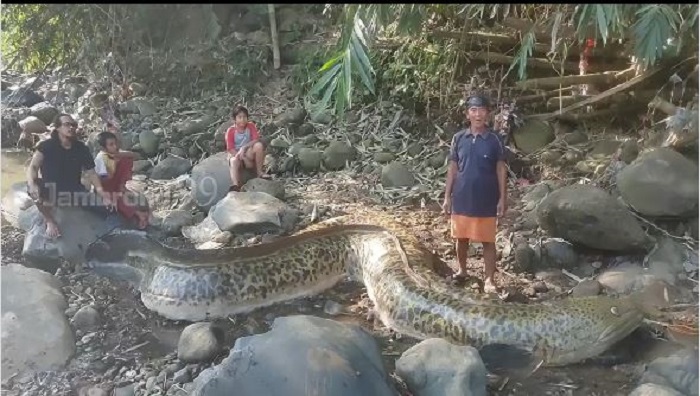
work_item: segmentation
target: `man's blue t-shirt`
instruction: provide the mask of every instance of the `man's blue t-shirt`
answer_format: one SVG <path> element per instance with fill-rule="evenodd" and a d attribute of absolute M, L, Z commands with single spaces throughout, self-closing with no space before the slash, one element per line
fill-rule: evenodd
<path fill-rule="evenodd" d="M 474 217 L 496 217 L 498 200 L 500 196 L 496 166 L 498 161 L 505 161 L 505 152 L 502 143 L 497 134 L 492 131 L 488 130 L 480 134 L 472 134 L 470 129 L 459 131 L 452 139 L 450 155 L 450 159 L 458 164 L 452 191 L 452 214 Z"/>

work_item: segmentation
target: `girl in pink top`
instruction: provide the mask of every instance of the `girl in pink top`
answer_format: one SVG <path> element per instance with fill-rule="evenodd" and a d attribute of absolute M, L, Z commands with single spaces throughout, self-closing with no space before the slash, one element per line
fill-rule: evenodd
<path fill-rule="evenodd" d="M 232 110 L 231 115 L 234 125 L 228 128 L 225 134 L 226 149 L 229 154 L 228 160 L 232 185 L 229 191 L 240 191 L 241 185 L 241 171 L 244 169 L 255 169 L 257 177 L 265 179 L 271 178 L 263 170 L 265 154 L 264 145 L 259 139 L 259 133 L 254 123 L 248 121 L 249 114 L 247 109 L 243 106 L 237 105 Z"/>

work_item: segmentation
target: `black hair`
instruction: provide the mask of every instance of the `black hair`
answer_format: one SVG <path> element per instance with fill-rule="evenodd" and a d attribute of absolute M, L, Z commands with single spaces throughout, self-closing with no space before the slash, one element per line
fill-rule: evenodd
<path fill-rule="evenodd" d="M 52 121 L 51 125 L 53 125 L 54 129 L 51 133 L 51 138 L 58 138 L 58 132 L 57 128 L 58 128 L 63 125 L 62 124 L 61 118 L 64 117 L 69 117 L 73 120 L 73 116 L 69 114 L 65 113 L 58 113 L 60 114 L 56 115 Z"/>
<path fill-rule="evenodd" d="M 101 132 L 98 136 L 97 138 L 99 146 L 103 148 L 106 148 L 107 143 L 109 139 L 114 139 L 116 142 L 117 138 L 114 133 L 106 131 L 107 132 Z"/>
<path fill-rule="evenodd" d="M 241 105 L 235 105 L 232 110 L 231 112 L 231 116 L 232 118 L 236 118 L 238 114 L 242 113 L 246 115 L 246 117 L 249 117 L 249 114 L 248 109 Z"/>

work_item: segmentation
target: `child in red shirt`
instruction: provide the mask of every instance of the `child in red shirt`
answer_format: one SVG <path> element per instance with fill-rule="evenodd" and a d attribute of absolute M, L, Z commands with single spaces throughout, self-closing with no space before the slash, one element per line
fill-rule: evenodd
<path fill-rule="evenodd" d="M 243 106 L 237 105 L 232 109 L 231 116 L 234 123 L 225 133 L 226 149 L 229 154 L 228 160 L 232 185 L 229 191 L 240 191 L 241 185 L 241 171 L 244 169 L 255 169 L 257 177 L 265 179 L 271 178 L 263 170 L 265 154 L 264 145 L 259 139 L 259 133 L 254 123 L 248 121 L 249 114 L 247 109 Z"/>

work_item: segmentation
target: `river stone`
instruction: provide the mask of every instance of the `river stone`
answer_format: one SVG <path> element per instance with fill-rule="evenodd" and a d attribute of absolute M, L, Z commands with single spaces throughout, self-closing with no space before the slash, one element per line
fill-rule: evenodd
<path fill-rule="evenodd" d="M 259 178 L 255 178 L 250 180 L 243 186 L 243 190 L 247 192 L 263 192 L 273 196 L 274 197 L 281 200 L 285 200 L 285 190 L 284 185 L 281 181 L 277 180 L 267 180 Z"/>
<path fill-rule="evenodd" d="M 685 273 L 684 264 L 690 260 L 691 253 L 684 244 L 679 243 L 669 237 L 660 236 L 655 247 L 647 256 L 645 260 L 649 269 L 649 272 L 658 278 L 672 285 L 676 284 L 677 275 Z"/>
<path fill-rule="evenodd" d="M 486 368 L 477 350 L 473 347 L 453 345 L 443 339 L 435 338 L 425 340 L 405 351 L 396 362 L 396 372 L 406 383 L 410 391 L 417 396 L 461 396 L 465 395 L 476 396 L 486 396 Z"/>
<path fill-rule="evenodd" d="M 221 152 L 207 158 L 193 167 L 191 175 L 191 194 L 197 204 L 204 209 L 208 210 L 223 198 L 228 192 L 231 185 L 231 181 L 228 163 L 228 154 L 225 152 Z M 244 176 L 248 177 L 247 171 Z M 243 182 L 247 181 L 244 178 Z"/>
<path fill-rule="evenodd" d="M 669 387 L 679 392 L 680 394 L 690 396 L 698 396 L 699 389 L 698 384 L 699 380 L 698 373 L 699 363 L 697 350 L 685 349 L 677 352 L 670 356 L 658 358 L 649 364 L 641 378 L 640 383 L 646 383 Z"/>
<path fill-rule="evenodd" d="M 600 188 L 588 185 L 576 184 L 558 189 L 547 195 L 539 204 L 537 210 L 538 223 L 550 236 L 560 238 L 592 248 L 613 251 L 636 251 L 649 248 L 650 240 L 632 214 L 620 203 Z"/>
<path fill-rule="evenodd" d="M 572 245 L 564 240 L 559 239 L 548 239 L 542 243 L 542 251 L 544 256 L 543 258 L 549 266 L 570 270 L 576 267 L 578 263 L 578 256 Z"/>
<path fill-rule="evenodd" d="M 170 155 L 169 155 L 167 157 L 157 163 L 151 173 L 151 179 L 158 180 L 166 180 L 173 179 L 188 172 L 192 166 L 191 160 Z"/>
<path fill-rule="evenodd" d="M 446 162 L 449 153 L 447 149 L 444 149 L 429 158 L 429 164 L 431 167 L 436 169 L 442 167 Z"/>
<path fill-rule="evenodd" d="M 68 305 L 61 291 L 61 282 L 51 275 L 38 269 L 27 268 L 17 264 L 3 265 L 0 269 L 2 318 L 0 325 L 2 329 L 2 363 L 1 372 L 3 380 L 18 372 L 27 373 L 38 371 L 58 370 L 64 366 L 73 355 L 75 350 L 75 340 L 67 319 L 64 314 Z"/>
<path fill-rule="evenodd" d="M 147 129 L 142 131 L 139 135 L 139 145 L 142 150 L 148 155 L 153 155 L 157 153 L 160 141 L 160 137 L 151 130 Z"/>
<path fill-rule="evenodd" d="M 396 161 L 383 166 L 381 173 L 381 182 L 384 187 L 412 187 L 415 183 L 415 177 L 407 166 L 400 162 Z"/>
<path fill-rule="evenodd" d="M 645 383 L 645 384 L 640 385 L 631 392 L 628 396 L 688 396 L 678 392 L 672 388 L 660 385 L 652 384 Z"/>
<path fill-rule="evenodd" d="M 354 148 L 347 143 L 339 141 L 332 141 L 324 151 L 323 156 L 323 162 L 326 169 L 333 170 L 339 170 L 345 167 L 346 162 L 354 160 L 355 152 Z"/>
<path fill-rule="evenodd" d="M 162 214 L 162 222 L 160 227 L 167 235 L 174 236 L 180 235 L 182 228 L 193 224 L 195 219 L 191 211 L 175 209 L 177 210 L 169 210 Z"/>
<path fill-rule="evenodd" d="M 150 102 L 142 98 L 135 98 L 126 101 L 120 105 L 120 110 L 126 113 L 137 113 L 143 116 L 150 116 L 154 115 L 157 111 L 156 107 Z"/>
<path fill-rule="evenodd" d="M 34 134 L 39 134 L 43 133 L 47 131 L 47 125 L 40 119 L 34 116 L 29 116 L 19 121 L 19 125 L 24 132 Z"/>
<path fill-rule="evenodd" d="M 194 363 L 207 362 L 213 360 L 220 351 L 224 342 L 224 335 L 222 330 L 209 322 L 202 322 L 189 325 L 182 332 L 178 342 L 177 355 L 179 360 L 186 363 Z"/>
<path fill-rule="evenodd" d="M 623 142 L 616 140 L 602 140 L 597 142 L 593 149 L 588 155 L 591 157 L 608 157 L 615 153 Z"/>
<path fill-rule="evenodd" d="M 638 156 L 639 154 L 639 147 L 636 140 L 632 139 L 628 139 L 623 142 L 619 148 L 619 159 L 630 165 Z"/>
<path fill-rule="evenodd" d="M 209 215 L 222 231 L 229 231 L 234 234 L 241 233 L 277 233 L 287 231 L 291 231 L 298 216 L 297 212 L 283 202 L 269 194 L 262 192 L 233 192 L 220 201 L 210 210 Z"/>
<path fill-rule="evenodd" d="M 99 326 L 101 322 L 101 318 L 99 313 L 94 307 L 90 305 L 86 305 L 78 310 L 73 316 L 71 321 L 74 327 L 79 330 L 88 331 L 94 329 Z"/>
<path fill-rule="evenodd" d="M 204 370 L 195 380 L 191 396 L 222 396 L 234 394 L 238 396 L 283 395 L 291 396 L 320 395 L 347 396 L 367 395 L 378 396 L 392 396 L 396 393 L 384 368 L 378 346 L 372 336 L 358 326 L 306 315 L 297 315 L 276 318 L 268 332 L 237 339 L 228 357 L 217 366 Z"/>
<path fill-rule="evenodd" d="M 151 166 L 151 162 L 147 160 L 135 160 L 137 161 L 133 161 L 132 170 L 133 173 L 145 173 Z"/>
<path fill-rule="evenodd" d="M 520 150 L 526 154 L 532 153 L 540 149 L 555 140 L 555 135 L 553 129 L 547 122 L 533 119 L 524 123 L 524 124 L 515 130 L 513 134 L 515 144 Z"/>
<path fill-rule="evenodd" d="M 379 163 L 382 164 L 388 163 L 394 160 L 396 156 L 392 153 L 386 152 L 378 152 L 373 155 L 374 160 Z"/>
<path fill-rule="evenodd" d="M 303 137 L 308 136 L 313 134 L 315 130 L 313 125 L 309 123 L 304 123 L 297 128 L 295 135 L 299 137 Z"/>
<path fill-rule="evenodd" d="M 30 108 L 30 115 L 37 117 L 47 125 L 52 123 L 54 119 L 60 112 L 48 102 L 44 101 L 36 104 Z"/>
<path fill-rule="evenodd" d="M 55 207 L 53 213 L 61 231 L 61 237 L 53 240 L 49 239 L 45 236 L 46 225 L 42 215 L 35 208 L 33 217 L 30 221 L 30 227 L 25 238 L 22 254 L 30 266 L 53 272 L 59 267 L 61 258 L 72 263 L 79 263 L 83 262 L 86 249 L 92 243 L 122 224 L 121 218 L 116 215 L 112 215 L 107 218 L 85 209 L 74 207 Z"/>
<path fill-rule="evenodd" d="M 283 127 L 293 125 L 298 125 L 302 123 L 306 117 L 307 114 L 305 109 L 302 107 L 296 107 L 285 112 L 276 117 L 272 124 L 278 127 Z"/>
<path fill-rule="evenodd" d="M 323 154 L 318 150 L 307 148 L 300 148 L 298 154 L 299 164 L 302 170 L 309 172 L 313 172 L 319 170 Z"/>
<path fill-rule="evenodd" d="M 697 207 L 699 191 L 698 178 L 698 167 L 682 155 L 669 148 L 659 148 L 641 155 L 631 164 L 625 167 L 617 176 L 617 186 L 623 199 L 635 210 L 646 216 L 682 216 L 691 212 Z"/>

